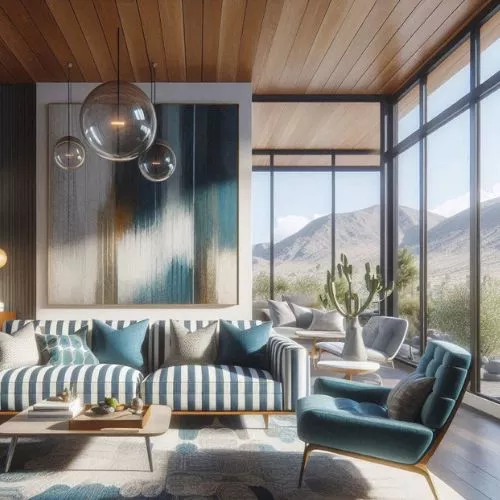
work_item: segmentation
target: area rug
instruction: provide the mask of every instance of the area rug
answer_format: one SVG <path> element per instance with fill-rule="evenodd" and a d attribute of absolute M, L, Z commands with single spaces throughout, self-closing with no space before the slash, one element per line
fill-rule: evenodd
<path fill-rule="evenodd" d="M 319 452 L 312 453 L 307 467 L 302 488 L 298 490 L 297 485 L 304 444 L 297 438 L 294 416 L 271 417 L 269 429 L 265 429 L 261 417 L 174 417 L 170 430 L 164 436 L 152 438 L 155 472 L 150 472 L 143 438 L 97 437 L 66 437 L 42 439 L 21 439 L 18 444 L 11 471 L 0 475 L 0 499 L 90 499 L 94 500 L 124 498 L 148 499 L 152 498 L 171 499 L 274 500 L 297 499 L 424 499 L 432 497 L 424 479 L 408 472 Z M 462 498 L 443 482 L 435 478 L 442 499 Z M 4 464 L 8 441 L 4 440 L 0 442 L 0 453 Z"/>

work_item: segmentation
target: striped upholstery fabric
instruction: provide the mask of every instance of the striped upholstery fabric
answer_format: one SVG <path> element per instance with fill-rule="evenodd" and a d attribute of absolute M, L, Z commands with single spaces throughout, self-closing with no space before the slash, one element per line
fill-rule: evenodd
<path fill-rule="evenodd" d="M 264 370 L 237 366 L 215 365 L 180 365 L 160 369 L 150 375 L 143 381 L 141 392 L 146 404 L 167 404 L 177 411 L 269 411 L 282 409 L 282 384 L 274 380 L 269 372 Z"/>
<path fill-rule="evenodd" d="M 297 399 L 309 394 L 310 378 L 308 353 L 305 348 L 284 336 L 271 334 L 268 346 L 269 370 L 228 366 L 181 366 L 159 369 L 170 353 L 170 320 L 163 320 L 150 324 L 147 336 L 147 370 L 150 374 L 142 384 L 142 395 L 148 403 L 171 404 L 174 410 L 267 411 L 294 411 Z M 134 395 L 143 378 L 140 372 L 128 367 L 101 365 L 38 366 L 0 372 L 0 410 L 20 410 L 40 399 L 54 395 L 75 380 L 78 385 L 77 389 L 87 403 L 95 403 L 110 394 L 118 396 L 119 401 L 128 402 Z M 45 334 L 68 335 L 88 325 L 87 345 L 92 346 L 92 320 L 44 320 L 34 322 Z M 4 331 L 10 334 L 23 326 L 31 320 L 15 320 L 4 322 Z M 209 324 L 212 320 L 182 321 L 185 327 L 191 331 Z M 260 320 L 229 321 L 243 330 L 262 323 Z M 123 328 L 136 321 L 105 321 L 114 328 Z"/>
<path fill-rule="evenodd" d="M 283 399 L 283 409 L 287 411 L 295 411 L 296 407 L 297 399 L 310 394 L 310 372 L 309 353 L 305 348 L 289 338 L 276 334 L 271 336 L 268 345 L 268 353 L 271 373 L 276 380 L 282 383 Z"/>
<path fill-rule="evenodd" d="M 70 383 L 76 383 L 76 390 L 86 404 L 94 404 L 111 395 L 115 397 L 121 402 L 128 402 L 136 395 L 144 376 L 138 371 L 133 368 L 117 365 L 98 364 L 100 365 L 82 365 L 36 366 L 0 371 L 0 410 L 20 411 L 40 400 L 56 395 L 65 388 L 69 388 Z"/>

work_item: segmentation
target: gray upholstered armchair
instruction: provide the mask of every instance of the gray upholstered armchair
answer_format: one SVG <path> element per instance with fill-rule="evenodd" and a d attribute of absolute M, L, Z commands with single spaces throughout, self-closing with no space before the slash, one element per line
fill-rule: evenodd
<path fill-rule="evenodd" d="M 363 338 L 367 352 L 368 360 L 384 364 L 389 364 L 393 366 L 393 359 L 397 354 L 403 343 L 407 333 L 408 327 L 408 321 L 405 319 L 386 316 L 372 316 L 363 328 Z M 344 342 L 319 342 L 316 346 L 319 352 L 320 359 L 322 351 L 341 356 L 344 346 Z"/>
<path fill-rule="evenodd" d="M 308 456 L 314 450 L 320 450 L 387 465 L 419 473 L 426 478 L 437 499 L 437 493 L 426 465 L 446 432 L 461 402 L 466 389 L 470 373 L 471 355 L 461 347 L 442 341 L 434 341 L 429 343 L 411 379 L 430 378 L 432 387 L 414 419 L 410 421 L 390 418 L 387 402 L 391 389 L 320 376 L 315 382 L 313 395 L 299 399 L 296 413 L 298 435 L 306 444 L 299 482 L 300 486 Z"/>

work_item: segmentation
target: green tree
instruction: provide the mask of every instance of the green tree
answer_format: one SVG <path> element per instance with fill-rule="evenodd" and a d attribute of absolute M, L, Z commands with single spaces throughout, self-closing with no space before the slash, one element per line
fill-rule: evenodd
<path fill-rule="evenodd" d="M 416 283 L 419 274 L 415 256 L 410 251 L 408 248 L 400 248 L 398 251 L 398 256 L 397 277 L 395 285 L 397 290 L 401 293 Z"/>

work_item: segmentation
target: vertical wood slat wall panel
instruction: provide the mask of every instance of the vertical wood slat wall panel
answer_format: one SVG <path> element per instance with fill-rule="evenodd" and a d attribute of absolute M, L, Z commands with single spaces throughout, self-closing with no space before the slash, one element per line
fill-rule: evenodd
<path fill-rule="evenodd" d="M 5 302 L 5 310 L 16 311 L 18 318 L 32 318 L 35 314 L 35 282 L 36 266 L 35 262 L 36 252 L 35 248 L 36 228 L 35 214 L 36 192 L 36 88 L 34 84 L 0 85 L 0 247 L 6 251 L 8 259 L 6 266 L 0 269 L 0 301 Z"/>

